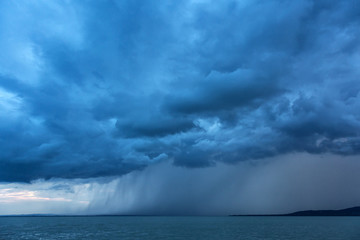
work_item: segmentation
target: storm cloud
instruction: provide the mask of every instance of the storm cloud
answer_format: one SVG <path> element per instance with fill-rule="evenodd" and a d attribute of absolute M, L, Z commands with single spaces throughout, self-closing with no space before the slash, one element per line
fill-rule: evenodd
<path fill-rule="evenodd" d="M 250 1 L 175 1 L 167 2 L 141 1 L 110 1 L 4 1 L 0 3 L 0 182 L 27 182 L 37 179 L 64 178 L 87 178 L 120 176 L 162 161 L 171 161 L 174 165 L 189 168 L 210 167 L 220 163 L 233 164 L 243 161 L 259 160 L 291 153 L 350 155 L 357 156 L 360 151 L 360 80 L 360 5 L 355 1 L 294 0 Z"/>
<path fill-rule="evenodd" d="M 339 209 L 358 205 L 360 198 L 360 190 L 358 186 L 360 179 L 360 163 L 358 157 L 352 156 L 345 157 L 333 154 L 317 155 L 301 153 L 297 153 L 262 159 L 239 162 L 232 165 L 220 163 L 213 167 L 191 169 L 176 167 L 168 161 L 156 163 L 141 171 L 134 171 L 121 177 L 86 179 L 65 179 L 37 180 L 30 183 L 0 183 L 0 214 L 7 214 L 42 213 L 47 214 L 109 214 L 162 215 L 218 215 L 241 214 L 270 214 L 287 213 L 300 210 L 317 209 Z"/>

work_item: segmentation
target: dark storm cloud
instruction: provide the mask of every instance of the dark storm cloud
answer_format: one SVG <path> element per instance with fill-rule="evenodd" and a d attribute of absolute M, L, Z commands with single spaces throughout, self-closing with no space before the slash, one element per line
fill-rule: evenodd
<path fill-rule="evenodd" d="M 188 169 L 175 167 L 165 162 L 153 165 L 141 172 L 134 172 L 114 180 L 111 184 L 93 187 L 93 198 L 88 207 L 87 211 L 94 214 L 115 213 L 125 214 L 174 215 L 218 215 L 241 214 L 277 214 L 312 209 L 340 209 L 358 205 L 360 193 L 358 186 L 360 176 L 358 174 L 360 163 L 357 156 L 342 157 L 331 154 L 316 155 L 303 153 L 296 153 L 264 159 L 257 161 L 246 161 L 231 165 L 219 164 L 215 167 Z"/>
<path fill-rule="evenodd" d="M 264 158 L 290 152 L 332 153 L 344 155 L 358 154 L 360 149 L 359 82 L 359 43 L 360 30 L 359 5 L 353 1 L 223 1 L 215 3 L 191 0 L 171 3 L 160 3 L 140 1 L 105 1 L 97 2 L 75 1 L 63 3 L 43 1 L 31 2 L 2 2 L 0 8 L 0 40 L 2 56 L 0 66 L 0 181 L 28 181 L 33 179 L 54 177 L 83 178 L 124 174 L 164 159 L 170 159 L 178 166 L 195 167 L 211 166 L 220 161 L 230 163 L 244 160 Z"/>
<path fill-rule="evenodd" d="M 160 115 L 156 118 L 154 117 L 150 119 L 144 120 L 140 120 L 135 122 L 123 122 L 117 121 L 116 126 L 119 130 L 119 135 L 122 135 L 126 137 L 155 137 L 168 135 L 177 133 L 181 131 L 186 131 L 194 126 L 193 121 L 175 119 L 177 118 L 160 119 L 164 117 Z"/>
<path fill-rule="evenodd" d="M 227 111 L 237 107 L 250 106 L 254 103 L 262 101 L 276 94 L 281 89 L 275 85 L 278 83 L 272 79 L 275 76 L 259 76 L 255 73 L 244 70 L 238 71 L 226 74 L 222 74 L 218 72 L 211 73 L 203 79 L 197 82 L 190 93 L 186 92 L 181 94 L 185 96 L 179 96 L 174 93 L 169 98 L 169 107 L 172 111 L 187 114 L 200 114 L 204 112 L 214 112 Z M 193 84 L 189 83 L 190 87 Z"/>

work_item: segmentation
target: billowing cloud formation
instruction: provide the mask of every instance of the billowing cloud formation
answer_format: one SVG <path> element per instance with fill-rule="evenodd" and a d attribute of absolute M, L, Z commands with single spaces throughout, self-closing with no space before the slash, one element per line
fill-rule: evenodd
<path fill-rule="evenodd" d="M 360 149 L 359 83 L 360 55 L 359 42 L 360 30 L 359 5 L 353 1 L 298 0 L 292 1 L 220 1 L 216 2 L 188 0 L 165 3 L 141 1 L 64 1 L 5 1 L 0 4 L 0 45 L 2 56 L 0 60 L 0 181 L 28 181 L 40 178 L 83 178 L 121 175 L 165 159 L 171 160 L 175 165 L 190 167 L 211 166 L 218 162 L 232 163 L 245 160 L 265 158 L 291 152 L 330 153 L 345 155 L 358 154 Z"/>

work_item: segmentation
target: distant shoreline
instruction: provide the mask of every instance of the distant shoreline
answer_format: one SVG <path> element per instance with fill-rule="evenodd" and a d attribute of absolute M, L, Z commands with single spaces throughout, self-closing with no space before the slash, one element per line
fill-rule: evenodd
<path fill-rule="evenodd" d="M 299 211 L 291 213 L 285 214 L 251 214 L 241 215 L 243 214 L 235 215 L 229 215 L 232 216 L 281 216 L 360 216 L 360 207 L 351 207 L 353 208 L 349 208 L 337 210 L 313 210 Z"/>
<path fill-rule="evenodd" d="M 225 216 L 217 215 L 128 215 L 112 214 L 76 215 L 68 215 L 46 214 L 30 214 L 8 215 L 0 215 L 0 217 L 173 217 L 223 217 L 227 216 L 234 217 L 273 217 L 277 216 L 281 217 L 304 216 L 360 216 L 360 206 L 355 207 L 337 210 L 313 210 L 299 211 L 291 213 L 285 214 L 245 214 L 223 215 Z"/>

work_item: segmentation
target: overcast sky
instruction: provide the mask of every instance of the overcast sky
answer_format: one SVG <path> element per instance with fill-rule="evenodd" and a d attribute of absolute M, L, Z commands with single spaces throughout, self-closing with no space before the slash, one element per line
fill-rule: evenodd
<path fill-rule="evenodd" d="M 204 0 L 164 1 L 113 0 L 95 1 L 76 0 L 56 1 L 20 1 L 0 2 L 0 214 L 23 213 L 81 213 L 180 214 L 272 213 L 302 210 L 308 208 L 339 208 L 360 205 L 360 193 L 358 189 L 360 162 L 360 4 L 354 0 L 272 0 L 268 1 L 240 0 L 209 1 Z"/>

